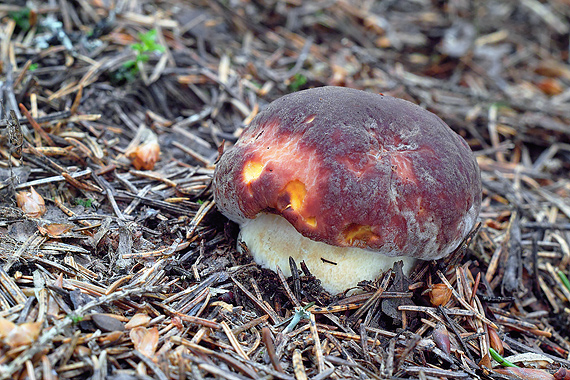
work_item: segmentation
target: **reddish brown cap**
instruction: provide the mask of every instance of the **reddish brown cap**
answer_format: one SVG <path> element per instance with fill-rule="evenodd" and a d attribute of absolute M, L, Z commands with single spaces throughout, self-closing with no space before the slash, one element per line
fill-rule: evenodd
<path fill-rule="evenodd" d="M 339 246 L 352 246 L 380 252 L 390 256 L 411 256 L 425 260 L 443 257 L 455 249 L 474 226 L 481 206 L 481 183 L 478 165 L 468 145 L 437 116 L 410 102 L 395 98 L 342 87 L 322 87 L 290 94 L 274 101 L 251 122 L 233 148 L 223 154 L 214 173 L 214 195 L 219 210 L 231 220 L 242 223 L 262 212 L 279 214 L 289 221 L 301 234 L 313 240 Z"/>

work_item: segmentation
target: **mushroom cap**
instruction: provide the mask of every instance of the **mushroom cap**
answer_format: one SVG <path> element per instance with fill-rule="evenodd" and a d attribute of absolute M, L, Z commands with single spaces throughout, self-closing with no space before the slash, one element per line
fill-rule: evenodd
<path fill-rule="evenodd" d="M 425 260 L 441 258 L 455 250 L 474 226 L 481 207 L 481 183 L 479 167 L 467 143 L 434 114 L 408 101 L 387 96 L 341 87 L 321 87 L 289 94 L 272 102 L 244 130 L 238 142 L 223 154 L 214 171 L 214 196 L 219 210 L 232 221 L 242 224 L 262 213 L 274 213 L 282 216 L 304 237 L 332 245 L 363 248 L 390 256 L 410 256 Z"/>

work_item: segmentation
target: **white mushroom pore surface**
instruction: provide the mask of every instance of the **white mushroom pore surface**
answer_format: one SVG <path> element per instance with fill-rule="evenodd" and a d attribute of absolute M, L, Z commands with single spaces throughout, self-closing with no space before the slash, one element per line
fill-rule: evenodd
<path fill-rule="evenodd" d="M 286 220 L 280 216 L 261 212 L 255 219 L 248 220 L 240 225 L 240 232 L 238 240 L 244 242 L 253 256 L 255 262 L 264 267 L 275 271 L 278 266 L 286 277 L 291 275 L 289 257 L 293 258 L 298 265 L 302 260 L 313 275 L 321 281 L 322 287 L 333 295 L 354 287 L 362 280 L 374 280 L 386 270 L 391 268 L 396 261 L 403 261 L 403 271 L 408 276 L 417 259 L 405 256 L 391 257 L 374 251 L 358 248 L 333 246 L 326 243 L 315 241 L 303 236 Z M 237 250 L 241 250 L 239 243 Z"/>

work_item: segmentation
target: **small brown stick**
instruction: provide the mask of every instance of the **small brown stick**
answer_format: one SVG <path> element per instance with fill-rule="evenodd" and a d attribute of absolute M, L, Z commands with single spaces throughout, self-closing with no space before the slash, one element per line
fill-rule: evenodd
<path fill-rule="evenodd" d="M 313 337 L 314 343 L 315 353 L 317 361 L 318 373 L 322 373 L 325 369 L 323 353 L 318 332 L 316 325 L 315 318 L 314 314 L 310 314 L 310 330 Z"/>
<path fill-rule="evenodd" d="M 64 213 L 68 216 L 71 217 L 76 217 L 77 215 L 70 209 L 65 206 L 61 201 L 61 199 L 59 195 L 55 195 L 53 199 L 54 202 L 57 207 Z M 78 220 L 78 223 L 86 227 L 92 227 L 92 225 L 88 222 L 84 220 Z"/>
<path fill-rule="evenodd" d="M 313 306 L 306 311 L 316 314 L 323 314 L 336 313 L 343 312 L 360 308 L 363 305 L 360 303 L 351 303 L 349 304 L 336 305 L 325 307 Z"/>
<path fill-rule="evenodd" d="M 385 337 L 392 338 L 398 335 L 398 334 L 393 332 L 376 328 L 368 326 L 366 326 L 365 329 L 370 332 L 372 332 L 375 334 L 377 334 Z M 372 340 L 371 338 L 367 338 L 367 342 L 368 341 Z M 373 339 L 373 344 L 374 342 L 378 342 L 379 344 L 379 341 L 374 341 Z"/>
<path fill-rule="evenodd" d="M 70 110 L 70 111 L 72 115 L 76 114 L 78 107 L 79 107 L 83 92 L 83 88 L 84 88 L 83 84 L 80 84 L 78 90 L 71 107 Z"/>
<path fill-rule="evenodd" d="M 44 373 L 43 379 L 46 380 L 55 380 L 58 378 L 53 375 L 53 369 L 52 365 L 48 356 L 44 354 L 44 355 L 41 356 L 42 369 L 43 375 Z"/>
<path fill-rule="evenodd" d="M 92 160 L 98 165 L 104 167 L 105 165 L 103 161 L 95 155 L 93 153 L 84 143 L 74 138 L 70 137 L 66 137 L 65 140 L 71 145 L 76 148 L 84 155 L 88 157 Z M 96 175 L 101 175 L 100 174 L 101 169 L 96 171 Z M 113 166 L 110 165 L 108 170 L 110 171 L 113 170 Z"/>
<path fill-rule="evenodd" d="M 403 363 L 409 355 L 416 347 L 418 343 L 421 339 L 421 336 L 414 334 L 411 338 L 406 341 L 406 347 L 402 353 L 401 354 L 398 360 L 396 361 L 395 368 L 399 368 Z"/>
<path fill-rule="evenodd" d="M 368 378 L 376 379 L 379 380 L 384 378 L 379 376 L 374 372 L 373 372 L 361 364 L 349 361 L 336 356 L 328 355 L 326 358 L 327 362 L 337 365 L 351 367 L 360 370 L 368 375 Z M 312 379 L 323 378 L 327 377 L 320 377 L 316 376 Z M 327 375 L 331 376 L 332 372 Z M 334 368 L 332 368 L 332 369 L 334 373 Z"/>
<path fill-rule="evenodd" d="M 475 296 L 480 282 L 481 276 L 481 272 L 479 272 L 476 277 L 472 292 L 469 302 L 470 305 L 473 305 L 473 301 Z"/>
<path fill-rule="evenodd" d="M 81 182 L 74 178 L 68 173 L 65 171 L 61 173 L 61 174 L 68 183 L 78 189 L 88 191 L 93 191 L 101 193 L 102 189 L 97 186 L 89 184 L 90 183 Z"/>
<path fill-rule="evenodd" d="M 176 141 L 173 141 L 172 144 L 179 149 L 201 163 L 205 166 L 209 166 L 213 164 L 210 160 L 203 156 L 186 146 Z"/>
<path fill-rule="evenodd" d="M 178 185 L 173 181 L 160 175 L 159 173 L 151 171 L 145 171 L 135 170 L 133 169 L 129 171 L 129 173 L 136 177 L 146 178 L 148 179 L 160 181 L 169 186 L 170 187 L 174 188 Z"/>
<path fill-rule="evenodd" d="M 0 267 L 0 286 L 19 304 L 26 304 L 27 298 L 20 288 L 16 284 L 10 276 Z"/>
<path fill-rule="evenodd" d="M 492 256 L 485 275 L 486 277 L 487 282 L 491 282 L 496 271 L 497 270 L 500 258 L 503 251 L 503 246 L 498 246 L 495 250 Z M 505 237 L 505 241 L 507 241 L 508 237 L 509 236 Z"/>
<path fill-rule="evenodd" d="M 243 374 L 253 379 L 258 378 L 258 374 L 254 370 L 238 361 L 237 359 L 227 354 L 221 353 L 207 348 L 199 345 L 184 338 L 176 336 L 172 336 L 168 339 L 173 343 L 182 345 L 189 348 L 193 351 L 206 355 L 215 357 L 223 361 L 230 366 L 234 368 Z"/>
<path fill-rule="evenodd" d="M 387 357 L 384 361 L 385 365 L 381 370 L 381 377 L 384 378 L 390 378 L 393 374 L 394 369 L 395 353 L 396 339 L 391 339 L 387 350 Z"/>
<path fill-rule="evenodd" d="M 276 324 L 280 322 L 280 319 L 276 313 L 266 305 L 262 302 L 261 302 L 250 292 L 236 279 L 232 276 L 230 276 L 231 279 L 235 284 L 251 301 L 271 318 L 273 324 Z"/>
<path fill-rule="evenodd" d="M 445 308 L 441 306 L 438 307 L 445 319 L 458 339 L 460 344 L 462 348 L 469 358 L 470 359 L 475 362 L 471 353 L 468 349 L 466 344 L 463 339 L 455 324 L 455 323 L 449 316 Z"/>
<path fill-rule="evenodd" d="M 324 333 L 326 337 L 336 348 L 341 356 L 346 357 L 349 362 L 356 364 L 356 362 L 349 352 L 347 351 L 345 347 L 343 347 L 341 343 L 338 339 L 328 332 Z M 356 371 L 360 373 L 360 369 L 358 367 Z M 330 354 L 330 349 L 329 352 Z"/>
<path fill-rule="evenodd" d="M 257 299 L 267 305 L 267 301 L 266 303 L 263 299 L 263 297 L 258 284 L 255 278 L 251 278 L 250 281 L 252 287 L 255 295 Z"/>
<path fill-rule="evenodd" d="M 280 267 L 277 267 L 277 273 L 280 280 L 286 292 L 286 294 L 291 302 L 296 306 L 294 307 L 301 307 L 301 305 L 295 296 L 292 292 Z"/>
<path fill-rule="evenodd" d="M 73 176 L 68 173 L 66 169 L 47 157 L 35 148 L 33 145 L 26 141 L 23 142 L 27 145 L 26 146 L 32 153 L 44 163 L 51 168 L 60 173 L 60 174 L 68 183 L 77 188 L 81 190 L 102 192 L 102 190 L 98 187 L 90 184 L 86 184 L 76 180 Z"/>
<path fill-rule="evenodd" d="M 15 262 L 20 259 L 25 252 L 34 250 L 41 246 L 47 239 L 39 234 L 38 230 L 36 232 L 30 235 L 23 244 L 21 244 L 15 252 L 15 253 L 11 255 L 3 267 L 3 271 L 8 272 Z M 6 282 L 6 285 L 11 285 L 14 283 Z M 14 290 L 21 290 L 17 286 Z"/>
<path fill-rule="evenodd" d="M 371 360 L 370 354 L 367 343 L 367 334 L 366 327 L 364 324 L 360 324 L 360 343 L 364 358 L 368 362 L 372 361 Z"/>
<path fill-rule="evenodd" d="M 197 227 L 199 226 L 203 219 L 207 214 L 213 207 L 215 205 L 215 201 L 207 201 L 202 204 L 200 208 L 196 213 L 192 221 L 188 224 L 186 235 L 186 239 L 190 239 L 194 233 Z"/>
<path fill-rule="evenodd" d="M 307 377 L 303 363 L 301 351 L 299 349 L 295 349 L 292 356 L 292 361 L 293 371 L 295 375 L 296 380 L 307 380 Z"/>
<path fill-rule="evenodd" d="M 31 114 L 26 108 L 23 104 L 19 103 L 19 107 L 21 111 L 28 120 L 29 122 L 37 133 L 44 139 L 49 146 L 53 146 L 55 145 L 53 141 L 46 132 L 34 119 Z"/>
<path fill-rule="evenodd" d="M 70 112 L 67 110 L 65 111 L 55 112 L 48 115 L 36 118 L 36 122 L 41 123 L 48 122 L 56 120 L 62 120 L 67 118 L 70 116 Z M 19 123 L 23 125 L 25 124 L 29 124 L 29 120 L 22 117 L 16 119 Z M 0 129 L 5 128 L 9 122 L 8 120 L 0 120 Z"/>
<path fill-rule="evenodd" d="M 141 198 L 145 197 L 151 189 L 153 187 L 149 184 L 139 191 L 138 190 L 136 195 L 131 202 L 125 209 L 123 212 L 124 215 L 130 215 L 138 206 L 141 202 Z"/>
<path fill-rule="evenodd" d="M 232 333 L 236 335 L 237 335 L 258 325 L 259 324 L 266 322 L 269 317 L 268 315 L 263 315 L 262 317 L 256 318 L 245 324 L 232 329 Z"/>
<path fill-rule="evenodd" d="M 177 312 L 176 314 L 181 320 L 206 327 L 217 330 L 223 328 L 223 324 L 215 322 L 214 321 L 203 318 L 193 316 L 180 313 Z"/>
<path fill-rule="evenodd" d="M 246 360 L 250 360 L 249 359 L 247 355 L 243 350 L 240 345 L 237 339 L 225 321 L 222 321 L 220 324 L 229 341 L 232 346 L 237 354 Z"/>
<path fill-rule="evenodd" d="M 272 365 L 276 371 L 283 373 L 284 372 L 279 362 L 279 359 L 276 354 L 275 350 L 275 346 L 271 335 L 271 331 L 266 327 L 262 327 L 262 339 L 265 346 L 267 350 L 268 355 Z"/>
<path fill-rule="evenodd" d="M 56 172 L 61 173 L 66 172 L 66 169 L 52 160 L 47 157 L 39 151 L 31 144 L 28 141 L 24 140 L 24 143 L 34 156 L 36 156 L 40 161 L 48 166 Z"/>
<path fill-rule="evenodd" d="M 60 175 L 55 175 L 57 176 L 48 177 L 21 183 L 15 186 L 16 190 L 33 186 L 37 186 L 55 182 L 63 181 L 66 179 Z M 71 176 L 74 178 L 86 176 L 92 173 L 91 169 L 88 169 L 72 173 Z"/>
<path fill-rule="evenodd" d="M 457 292 L 451 285 L 447 279 L 439 269 L 437 273 L 440 278 L 452 291 L 452 293 L 456 299 L 462 306 L 471 311 L 475 313 L 475 316 L 495 329 L 499 328 L 491 321 L 488 318 L 481 314 L 465 301 Z"/>
<path fill-rule="evenodd" d="M 352 325 L 369 309 L 382 294 L 387 287 L 392 275 L 392 270 L 390 269 L 384 276 L 382 283 L 376 292 L 356 311 L 354 315 L 350 317 L 348 322 Z"/>
<path fill-rule="evenodd" d="M 159 380 L 168 380 L 168 378 L 160 368 L 157 364 L 155 364 L 153 360 L 137 350 L 133 350 L 133 352 L 145 365 L 151 369 Z"/>
<path fill-rule="evenodd" d="M 292 279 L 293 287 L 292 291 L 296 298 L 299 298 L 301 291 L 301 283 L 298 269 L 295 261 L 290 255 L 289 260 L 289 265 L 291 273 Z"/>
<path fill-rule="evenodd" d="M 13 84 L 12 88 L 17 88 L 22 81 L 25 75 L 32 63 L 32 60 L 27 60 L 26 62 L 20 71 L 20 72 Z"/>
<path fill-rule="evenodd" d="M 353 340 L 356 342 L 360 342 L 361 336 L 356 334 L 348 333 L 337 331 L 329 330 L 321 327 L 317 327 L 317 332 L 323 334 L 329 334 L 340 339 L 345 340 Z M 286 335 L 292 337 L 301 333 L 305 331 L 310 328 L 310 324 L 308 324 Z M 381 341 L 371 338 L 367 337 L 367 343 L 374 346 L 381 345 Z M 395 333 L 384 332 L 382 335 L 389 337 L 393 337 L 399 335 Z M 367 327 L 366 330 L 374 331 L 375 329 Z"/>
<path fill-rule="evenodd" d="M 131 280 L 134 275 L 135 274 L 129 274 L 129 275 L 122 277 L 114 282 L 109 286 L 107 288 L 104 295 L 108 295 L 118 290 L 119 287 L 130 280 Z"/>

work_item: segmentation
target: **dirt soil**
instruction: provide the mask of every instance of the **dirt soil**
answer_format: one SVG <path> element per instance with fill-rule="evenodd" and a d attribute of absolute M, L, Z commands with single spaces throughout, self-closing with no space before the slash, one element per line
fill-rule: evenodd
<path fill-rule="evenodd" d="M 327 379 L 570 379 L 570 40 L 570 4 L 568 0 L 474 1 L 227 0 L 223 1 L 68 0 L 28 1 L 7 0 L 0 3 L 0 334 L 0 379 Z M 220 152 L 231 147 L 251 120 L 274 99 L 292 92 L 325 85 L 344 86 L 406 99 L 435 113 L 467 141 L 477 157 L 483 183 L 483 201 L 478 226 L 452 256 L 435 262 L 421 262 L 408 278 L 397 265 L 375 280 L 360 283 L 356 294 L 329 294 L 300 262 L 290 279 L 256 265 L 247 251 L 236 251 L 238 228 L 218 212 L 212 195 L 212 176 Z"/>

